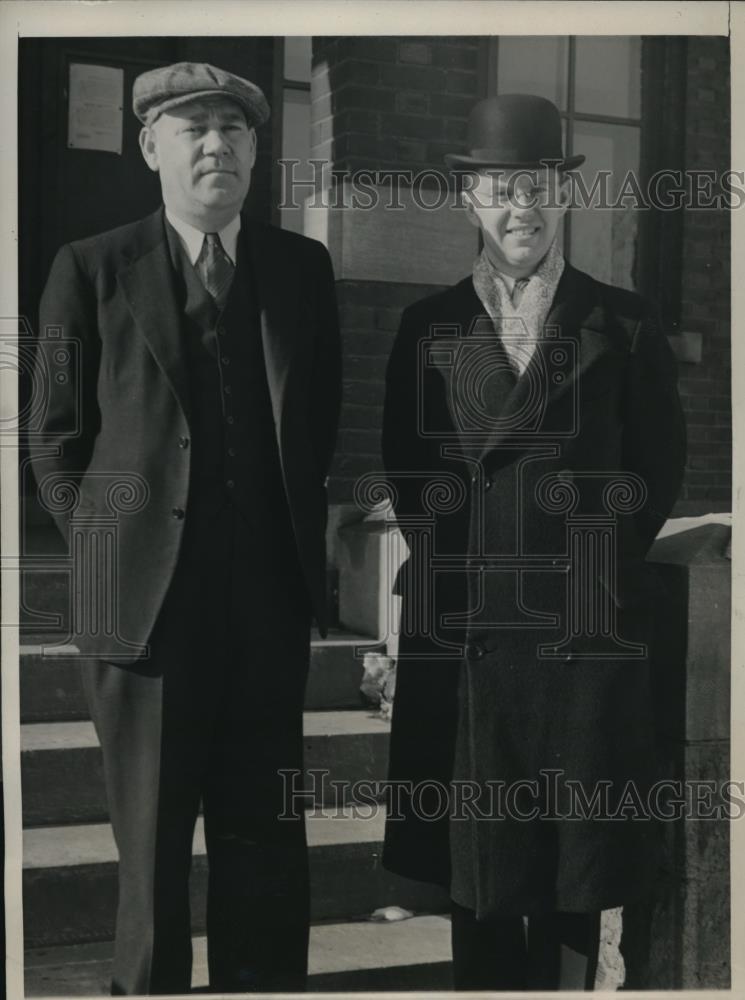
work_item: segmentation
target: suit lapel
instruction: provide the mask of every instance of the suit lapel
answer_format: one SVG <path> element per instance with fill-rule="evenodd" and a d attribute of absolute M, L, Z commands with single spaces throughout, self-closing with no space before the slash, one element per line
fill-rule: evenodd
<path fill-rule="evenodd" d="M 288 284 L 285 280 L 284 261 L 275 247 L 272 230 L 257 225 L 244 218 L 242 230 L 254 275 L 267 377 L 273 413 L 277 426 L 281 426 L 287 389 L 288 374 L 291 360 L 297 345 L 297 336 L 300 324 L 299 282 L 292 282 L 293 291 L 288 294 Z"/>
<path fill-rule="evenodd" d="M 178 303 L 165 228 L 164 212 L 161 208 L 142 222 L 117 277 L 137 325 L 174 392 L 187 418 L 189 414 L 188 378 L 181 343 L 181 310 Z M 256 225 L 244 217 L 242 221 L 241 238 L 248 253 L 255 280 L 266 369 L 274 417 L 279 425 L 283 413 L 289 365 L 297 343 L 297 333 L 300 323 L 300 303 L 297 295 L 287 295 L 282 259 L 272 239 L 271 230 Z"/>
<path fill-rule="evenodd" d="M 165 230 L 164 212 L 162 208 L 142 222 L 124 265 L 116 276 L 134 318 L 160 368 L 168 381 L 187 419 L 189 415 L 189 401 L 188 380 L 181 343 L 181 310 L 176 295 L 173 270 Z"/>

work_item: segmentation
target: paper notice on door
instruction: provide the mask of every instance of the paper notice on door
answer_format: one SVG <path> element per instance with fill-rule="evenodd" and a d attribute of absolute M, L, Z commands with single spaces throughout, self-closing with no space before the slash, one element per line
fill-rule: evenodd
<path fill-rule="evenodd" d="M 70 64 L 69 88 L 68 148 L 95 150 L 122 153 L 124 70 L 119 68 L 86 64 Z"/>

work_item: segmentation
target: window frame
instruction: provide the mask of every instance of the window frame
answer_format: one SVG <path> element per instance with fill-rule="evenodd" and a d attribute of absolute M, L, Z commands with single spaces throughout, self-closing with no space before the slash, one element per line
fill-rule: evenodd
<path fill-rule="evenodd" d="M 272 154 L 273 158 L 271 180 L 272 203 L 271 212 L 272 223 L 281 228 L 282 222 L 281 212 L 279 205 L 282 199 L 282 174 L 278 163 L 283 156 L 285 95 L 287 90 L 301 91 L 310 94 L 312 83 L 286 77 L 284 72 L 285 58 L 285 36 L 275 37 L 273 65 L 273 95 L 280 95 L 280 100 L 274 102 L 279 104 L 279 109 L 272 132 Z"/>
<path fill-rule="evenodd" d="M 566 156 L 573 154 L 574 126 L 577 121 L 638 127 L 640 131 L 640 182 L 644 191 L 651 176 L 660 169 L 682 170 L 684 165 L 687 38 L 680 36 L 641 36 L 641 102 L 639 118 L 606 115 L 576 111 L 575 105 L 576 75 L 576 36 L 566 36 L 568 40 L 566 110 L 560 109 L 562 120 L 566 122 Z M 683 211 L 665 212 L 653 208 L 638 212 L 637 253 L 632 275 L 634 286 L 641 294 L 656 300 L 669 333 L 679 331 L 681 288 Z M 484 40 L 484 96 L 497 95 L 500 36 L 491 36 Z M 567 255 L 571 254 L 572 218 L 569 212 L 565 219 L 564 244 Z"/>

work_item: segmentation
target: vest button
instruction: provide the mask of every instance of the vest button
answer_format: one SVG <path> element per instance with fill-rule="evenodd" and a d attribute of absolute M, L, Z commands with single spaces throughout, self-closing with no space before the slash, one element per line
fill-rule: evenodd
<path fill-rule="evenodd" d="M 226 418 L 226 422 L 231 425 L 234 423 L 234 418 L 231 416 L 227 416 Z"/>
<path fill-rule="evenodd" d="M 227 488 L 231 489 L 234 488 L 235 482 L 231 479 L 227 480 L 226 484 Z"/>
<path fill-rule="evenodd" d="M 183 449 L 187 449 L 189 445 L 189 441 L 188 437 L 180 436 L 178 444 L 179 448 Z"/>
<path fill-rule="evenodd" d="M 488 478 L 486 478 L 484 484 L 484 490 L 487 491 L 491 488 L 492 484 L 492 481 Z"/>
<path fill-rule="evenodd" d="M 220 360 L 223 365 L 229 365 L 230 363 L 230 358 L 226 356 L 222 356 Z"/>
<path fill-rule="evenodd" d="M 235 457 L 236 453 L 236 450 L 232 447 L 227 448 L 227 453 L 229 457 Z"/>
<path fill-rule="evenodd" d="M 227 384 L 224 388 L 224 393 L 229 395 L 231 392 L 232 391 L 230 386 L 228 385 Z"/>
<path fill-rule="evenodd" d="M 226 332 L 226 328 L 221 325 L 217 327 L 217 332 L 219 336 L 225 336 Z"/>
<path fill-rule="evenodd" d="M 185 512 L 183 508 L 177 507 L 173 507 L 171 513 L 173 518 L 179 520 L 183 520 L 185 516 Z"/>

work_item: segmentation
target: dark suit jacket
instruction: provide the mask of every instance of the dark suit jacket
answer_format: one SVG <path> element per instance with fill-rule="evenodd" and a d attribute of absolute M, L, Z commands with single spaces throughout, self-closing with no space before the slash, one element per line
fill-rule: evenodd
<path fill-rule="evenodd" d="M 678 496 L 685 462 L 685 426 L 677 391 L 674 358 L 652 306 L 637 294 L 602 284 L 567 264 L 532 362 L 503 400 L 498 420 L 475 436 L 467 418 L 478 403 L 483 365 L 473 366 L 470 383 L 460 377 L 476 338 L 495 334 L 470 278 L 405 310 L 388 365 L 382 459 L 396 489 L 395 512 L 401 526 L 418 522 L 432 533 L 420 546 L 414 533 L 411 557 L 398 576 L 403 608 L 390 753 L 390 778 L 400 783 L 534 779 L 539 768 L 559 767 L 588 787 L 599 781 L 648 783 L 654 761 L 647 661 L 610 637 L 572 635 L 571 644 L 561 642 L 568 628 L 569 573 L 599 572 L 590 590 L 605 615 L 612 608 L 618 637 L 644 646 L 655 583 L 644 557 Z M 404 808 L 405 819 L 388 821 L 383 863 L 398 874 L 447 884 L 456 900 L 485 914 L 501 908 L 522 914 L 542 909 L 593 910 L 623 904 L 643 891 L 650 877 L 649 824 L 567 822 L 554 825 L 429 821 Z M 615 563 L 570 564 L 571 513 L 561 503 L 574 495 L 576 512 L 597 525 L 614 504 Z M 462 571 L 440 573 L 432 595 L 421 593 L 429 555 L 461 557 Z M 405 632 L 414 610 L 428 610 L 425 627 Z M 468 610 L 459 626 L 446 627 L 440 617 Z M 605 488 L 625 479 L 642 486 L 634 499 L 634 487 Z M 556 642 L 561 656 L 538 654 Z"/>
<path fill-rule="evenodd" d="M 54 379 L 38 373 L 49 384 L 43 431 L 32 443 L 32 459 L 42 501 L 54 514 L 61 531 L 67 533 L 71 512 L 118 515 L 118 593 L 120 642 L 116 635 L 74 636 L 84 653 L 127 660 L 135 657 L 130 645 L 146 643 L 172 578 L 185 521 L 177 512 L 188 511 L 189 450 L 179 443 L 190 436 L 187 375 L 180 347 L 180 318 L 162 208 L 144 220 L 61 247 L 54 261 L 40 307 L 40 331 L 56 326 L 79 346 Z M 297 545 L 319 629 L 325 635 L 325 561 L 326 481 L 334 447 L 340 400 L 340 346 L 333 273 L 327 250 L 317 241 L 243 218 L 242 234 L 246 233 L 259 303 L 262 339 L 282 471 Z"/>

